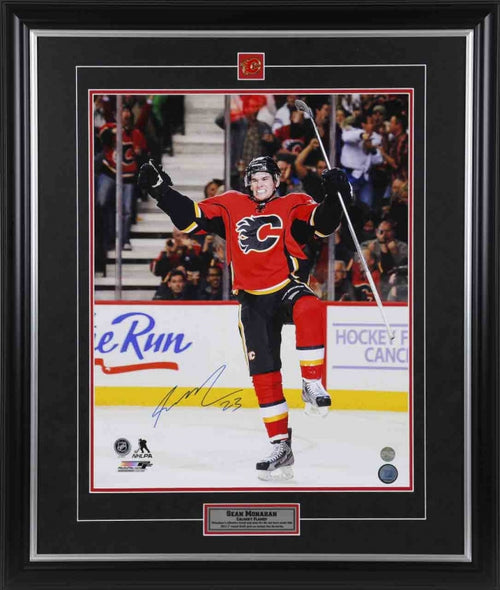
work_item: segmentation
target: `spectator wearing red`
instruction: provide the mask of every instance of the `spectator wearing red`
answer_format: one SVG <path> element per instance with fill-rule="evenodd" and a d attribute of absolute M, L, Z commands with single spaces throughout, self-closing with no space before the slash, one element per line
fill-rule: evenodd
<path fill-rule="evenodd" d="M 148 147 L 144 136 L 140 130 L 134 128 L 133 116 L 129 108 L 124 106 L 121 113 L 123 130 L 122 134 L 123 150 L 122 173 L 123 188 L 122 201 L 123 210 L 122 221 L 122 241 L 124 250 L 131 250 L 130 237 L 131 218 L 135 186 L 140 159 L 147 151 Z M 103 148 L 102 169 L 96 180 L 96 206 L 101 209 L 104 226 L 104 236 L 108 250 L 113 248 L 115 232 L 116 159 L 116 123 L 111 122 L 103 125 L 99 131 L 99 138 Z"/>
<path fill-rule="evenodd" d="M 389 219 L 393 222 L 395 235 L 396 238 L 404 242 L 408 242 L 408 182 L 398 178 L 392 181 L 390 197 L 387 206 L 382 208 L 382 218 Z"/>
<path fill-rule="evenodd" d="M 358 255 L 356 255 L 351 268 L 351 279 L 356 295 L 356 300 L 365 301 L 375 301 L 375 299 L 370 284 Z M 363 248 L 362 253 L 371 275 L 378 292 L 380 287 L 381 275 L 381 270 L 373 253 L 367 248 Z"/>
<path fill-rule="evenodd" d="M 292 113 L 298 112 L 295 105 L 295 101 L 300 97 L 297 95 L 287 95 L 284 103 L 277 111 L 275 115 L 274 121 L 272 125 L 272 131 L 275 135 L 283 128 L 290 127 L 292 120 Z M 300 120 L 302 122 L 302 116 Z"/>
<path fill-rule="evenodd" d="M 399 114 L 391 116 L 390 123 L 390 135 L 379 149 L 385 162 L 391 174 L 391 181 L 397 178 L 404 180 L 408 180 L 408 135 L 406 131 L 407 125 L 407 120 L 405 116 Z"/>
<path fill-rule="evenodd" d="M 355 291 L 351 282 L 348 277 L 346 265 L 343 260 L 335 260 L 334 267 L 334 301 L 356 301 L 356 296 Z"/>
<path fill-rule="evenodd" d="M 255 158 L 262 155 L 273 156 L 279 145 L 273 134 L 270 126 L 257 118 L 260 110 L 266 103 L 265 97 L 257 95 L 249 95 L 241 98 L 242 112 L 231 113 L 230 154 L 231 162 L 230 166 L 231 188 L 238 190 L 243 189 L 243 174 L 249 162 Z M 225 125 L 224 113 L 217 117 L 215 123 L 223 129 Z"/>

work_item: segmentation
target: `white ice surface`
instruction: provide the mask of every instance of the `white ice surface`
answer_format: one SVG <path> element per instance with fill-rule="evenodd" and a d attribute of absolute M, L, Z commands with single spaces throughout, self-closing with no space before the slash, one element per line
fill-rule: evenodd
<path fill-rule="evenodd" d="M 199 408 L 177 407 L 162 413 L 155 428 L 152 414 L 155 409 L 148 407 L 96 407 L 94 417 L 94 488 L 146 490 L 213 488 L 223 490 L 229 488 L 374 488 L 407 487 L 409 483 L 409 416 L 405 413 L 395 412 L 331 410 L 326 418 L 306 416 L 302 410 L 290 410 L 289 425 L 293 427 L 294 479 L 288 482 L 263 482 L 257 479 L 255 472 L 255 462 L 266 456 L 270 448 L 258 409 L 239 409 L 233 412 L 214 408 Z M 133 460 L 132 452 L 125 457 L 118 457 L 114 450 L 114 442 L 121 437 L 129 439 L 134 452 L 138 447 L 138 438 L 146 439 L 153 465 L 141 472 L 118 472 L 118 467 L 122 460 Z M 397 454 L 392 462 L 400 474 L 393 484 L 383 484 L 378 477 L 378 470 L 384 463 L 380 456 L 381 448 L 391 446 Z"/>

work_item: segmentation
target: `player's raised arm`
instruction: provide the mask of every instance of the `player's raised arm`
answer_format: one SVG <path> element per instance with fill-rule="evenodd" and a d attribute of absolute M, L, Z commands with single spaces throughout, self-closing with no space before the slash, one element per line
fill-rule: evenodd
<path fill-rule="evenodd" d="M 172 188 L 172 181 L 169 175 L 164 171 L 159 163 L 151 159 L 140 167 L 138 178 L 138 184 L 141 190 L 148 193 L 151 197 L 158 201 L 158 207 L 170 216 L 175 226 L 180 230 L 186 233 L 202 230 L 211 231 L 215 231 L 211 228 L 209 228 L 206 219 L 197 204 L 188 197 L 180 193 Z"/>
<path fill-rule="evenodd" d="M 318 234 L 324 236 L 332 234 L 338 227 L 342 218 L 342 207 L 337 195 L 340 194 L 346 206 L 350 204 L 353 198 L 351 186 L 344 171 L 338 168 L 334 168 L 330 170 L 326 169 L 322 174 L 322 181 L 325 198 L 315 211 L 310 221 Z"/>

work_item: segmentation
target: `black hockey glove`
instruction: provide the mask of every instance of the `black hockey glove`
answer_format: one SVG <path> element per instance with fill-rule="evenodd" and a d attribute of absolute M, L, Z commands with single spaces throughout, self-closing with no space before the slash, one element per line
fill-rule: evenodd
<path fill-rule="evenodd" d="M 340 193 L 345 205 L 347 206 L 351 204 L 353 200 L 352 188 L 344 171 L 339 168 L 334 168 L 330 170 L 327 169 L 323 171 L 322 176 L 323 189 L 326 198 L 331 199 L 336 198 L 337 193 Z"/>
<path fill-rule="evenodd" d="M 141 166 L 138 174 L 137 183 L 142 192 L 150 194 L 154 199 L 159 200 L 165 187 L 168 186 L 172 186 L 172 181 L 168 174 L 163 171 L 160 163 L 152 159 Z"/>

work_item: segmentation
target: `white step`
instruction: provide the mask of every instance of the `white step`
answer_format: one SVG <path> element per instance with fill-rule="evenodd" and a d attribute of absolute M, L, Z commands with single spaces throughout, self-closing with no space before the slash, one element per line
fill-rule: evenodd
<path fill-rule="evenodd" d="M 157 207 L 156 206 L 156 210 L 140 212 L 138 214 L 138 223 L 131 228 L 136 228 L 145 222 L 155 221 L 162 220 L 166 220 L 170 217 Z"/>
<path fill-rule="evenodd" d="M 224 109 L 225 96 L 221 94 L 198 94 L 194 95 L 186 95 L 185 100 L 185 108 L 186 117 L 193 111 L 204 109 L 202 110 L 217 108 Z"/>
<path fill-rule="evenodd" d="M 133 290 L 123 290 L 122 293 L 121 300 L 134 301 L 148 301 L 152 299 L 157 289 L 135 289 Z M 96 290 L 94 297 L 95 301 L 106 301 L 115 300 L 115 295 L 114 290 Z"/>
<path fill-rule="evenodd" d="M 157 208 L 157 211 L 146 212 L 142 212 L 138 213 L 138 223 L 132 226 L 132 231 L 140 231 L 142 225 L 154 223 L 162 223 L 166 221 L 170 220 L 170 217 L 162 211 Z"/>
<path fill-rule="evenodd" d="M 216 118 L 224 112 L 224 107 L 222 106 L 221 108 L 211 109 L 206 109 L 194 110 L 187 115 L 185 119 L 185 123 L 200 124 L 208 123 L 212 124 L 218 129 L 223 130 L 215 122 Z"/>
<path fill-rule="evenodd" d="M 207 152 L 202 155 L 198 154 L 194 156 L 191 154 L 180 153 L 173 157 L 166 156 L 162 158 L 162 167 L 170 176 L 175 185 L 177 183 L 182 184 L 201 185 L 202 188 L 213 177 L 223 178 L 224 162 L 223 153 L 215 153 Z"/>
<path fill-rule="evenodd" d="M 195 158 L 203 158 L 206 154 L 215 155 L 220 155 L 221 160 L 223 157 L 223 142 L 220 144 L 211 144 L 203 145 L 194 140 L 189 143 L 184 143 L 173 147 L 175 152 L 175 153 L 180 155 L 185 154 Z"/>
<path fill-rule="evenodd" d="M 224 161 L 223 152 L 214 154 L 212 153 L 206 153 L 202 159 L 193 160 L 193 156 L 188 154 L 177 154 L 173 157 L 163 154 L 161 163 L 164 170 L 170 174 L 170 170 L 181 168 L 193 171 L 200 168 L 210 168 L 218 165 L 222 166 Z"/>
<path fill-rule="evenodd" d="M 135 233 L 153 232 L 170 233 L 174 230 L 174 225 L 170 217 L 160 210 L 156 211 L 152 210 L 151 212 L 138 212 L 138 222 L 131 226 L 131 231 Z"/>
<path fill-rule="evenodd" d="M 161 281 L 160 277 L 155 277 L 152 273 L 150 277 L 127 277 L 123 276 L 122 281 L 122 287 L 132 287 L 157 288 Z M 96 288 L 103 287 L 112 287 L 116 284 L 114 275 L 109 275 L 105 277 L 94 277 L 94 284 Z"/>
<path fill-rule="evenodd" d="M 219 131 L 221 136 L 224 137 L 224 131 L 216 125 L 213 121 L 209 121 L 204 119 L 203 121 L 188 121 L 185 126 L 185 135 L 188 136 L 193 135 L 198 136 L 202 136 L 211 134 L 215 134 Z M 178 135 L 174 136 L 174 141 Z"/>
<path fill-rule="evenodd" d="M 223 170 L 224 168 L 222 162 L 218 165 L 212 166 L 201 165 L 193 164 L 193 158 L 191 158 L 191 163 L 190 167 L 184 167 L 177 165 L 170 167 L 169 174 L 173 182 L 174 188 L 187 185 L 203 187 L 205 184 L 213 178 L 223 178 Z"/>
<path fill-rule="evenodd" d="M 131 227 L 131 231 L 135 234 L 133 239 L 138 239 L 138 234 L 145 233 L 170 234 L 173 230 L 174 226 L 169 216 L 165 215 L 158 215 L 154 213 L 149 214 L 144 214 L 140 216 L 148 216 L 147 219 L 143 219 L 138 223 Z"/>
<path fill-rule="evenodd" d="M 174 145 L 180 146 L 186 144 L 191 145 L 189 144 L 196 143 L 201 146 L 220 145 L 224 145 L 224 135 L 221 129 L 221 133 L 213 133 L 201 135 L 189 135 L 191 134 L 182 135 L 178 134 L 173 137 Z"/>
<path fill-rule="evenodd" d="M 213 167 L 213 168 L 189 170 L 183 169 L 172 170 L 171 177 L 173 181 L 173 188 L 186 195 L 186 187 L 190 187 L 187 192 L 189 197 L 192 193 L 196 199 L 196 195 L 203 195 L 203 187 L 214 178 L 224 179 L 223 168 L 221 167 Z"/>
<path fill-rule="evenodd" d="M 174 154 L 187 154 L 198 157 L 207 154 L 215 156 L 218 155 L 222 160 L 224 152 L 224 136 L 200 136 L 190 135 L 188 136 L 180 136 L 178 140 L 174 140 Z"/>
<path fill-rule="evenodd" d="M 146 260 L 142 263 L 122 263 L 122 278 L 131 278 L 139 280 L 147 279 L 149 281 L 150 278 L 155 276 L 150 270 L 149 265 L 149 261 L 155 257 L 151 257 L 151 259 Z M 106 265 L 106 272 L 107 278 L 115 278 L 116 265 L 111 263 Z M 160 277 L 155 277 L 158 283 L 160 282 Z"/>
<path fill-rule="evenodd" d="M 202 175 L 204 177 L 212 170 L 223 170 L 224 166 L 224 157 L 222 153 L 215 153 L 210 152 L 203 154 L 178 154 L 174 158 L 162 159 L 162 164 L 163 170 L 168 173 L 171 178 L 173 174 L 181 172 L 185 173 L 187 177 L 192 182 L 191 178 Z"/>
<path fill-rule="evenodd" d="M 128 260 L 138 260 L 150 261 L 157 257 L 160 252 L 165 246 L 165 238 L 132 238 L 131 243 L 133 249 L 129 251 L 122 250 L 122 260 L 124 264 L 128 264 Z M 108 264 L 116 259 L 116 254 L 115 250 L 107 251 Z"/>

